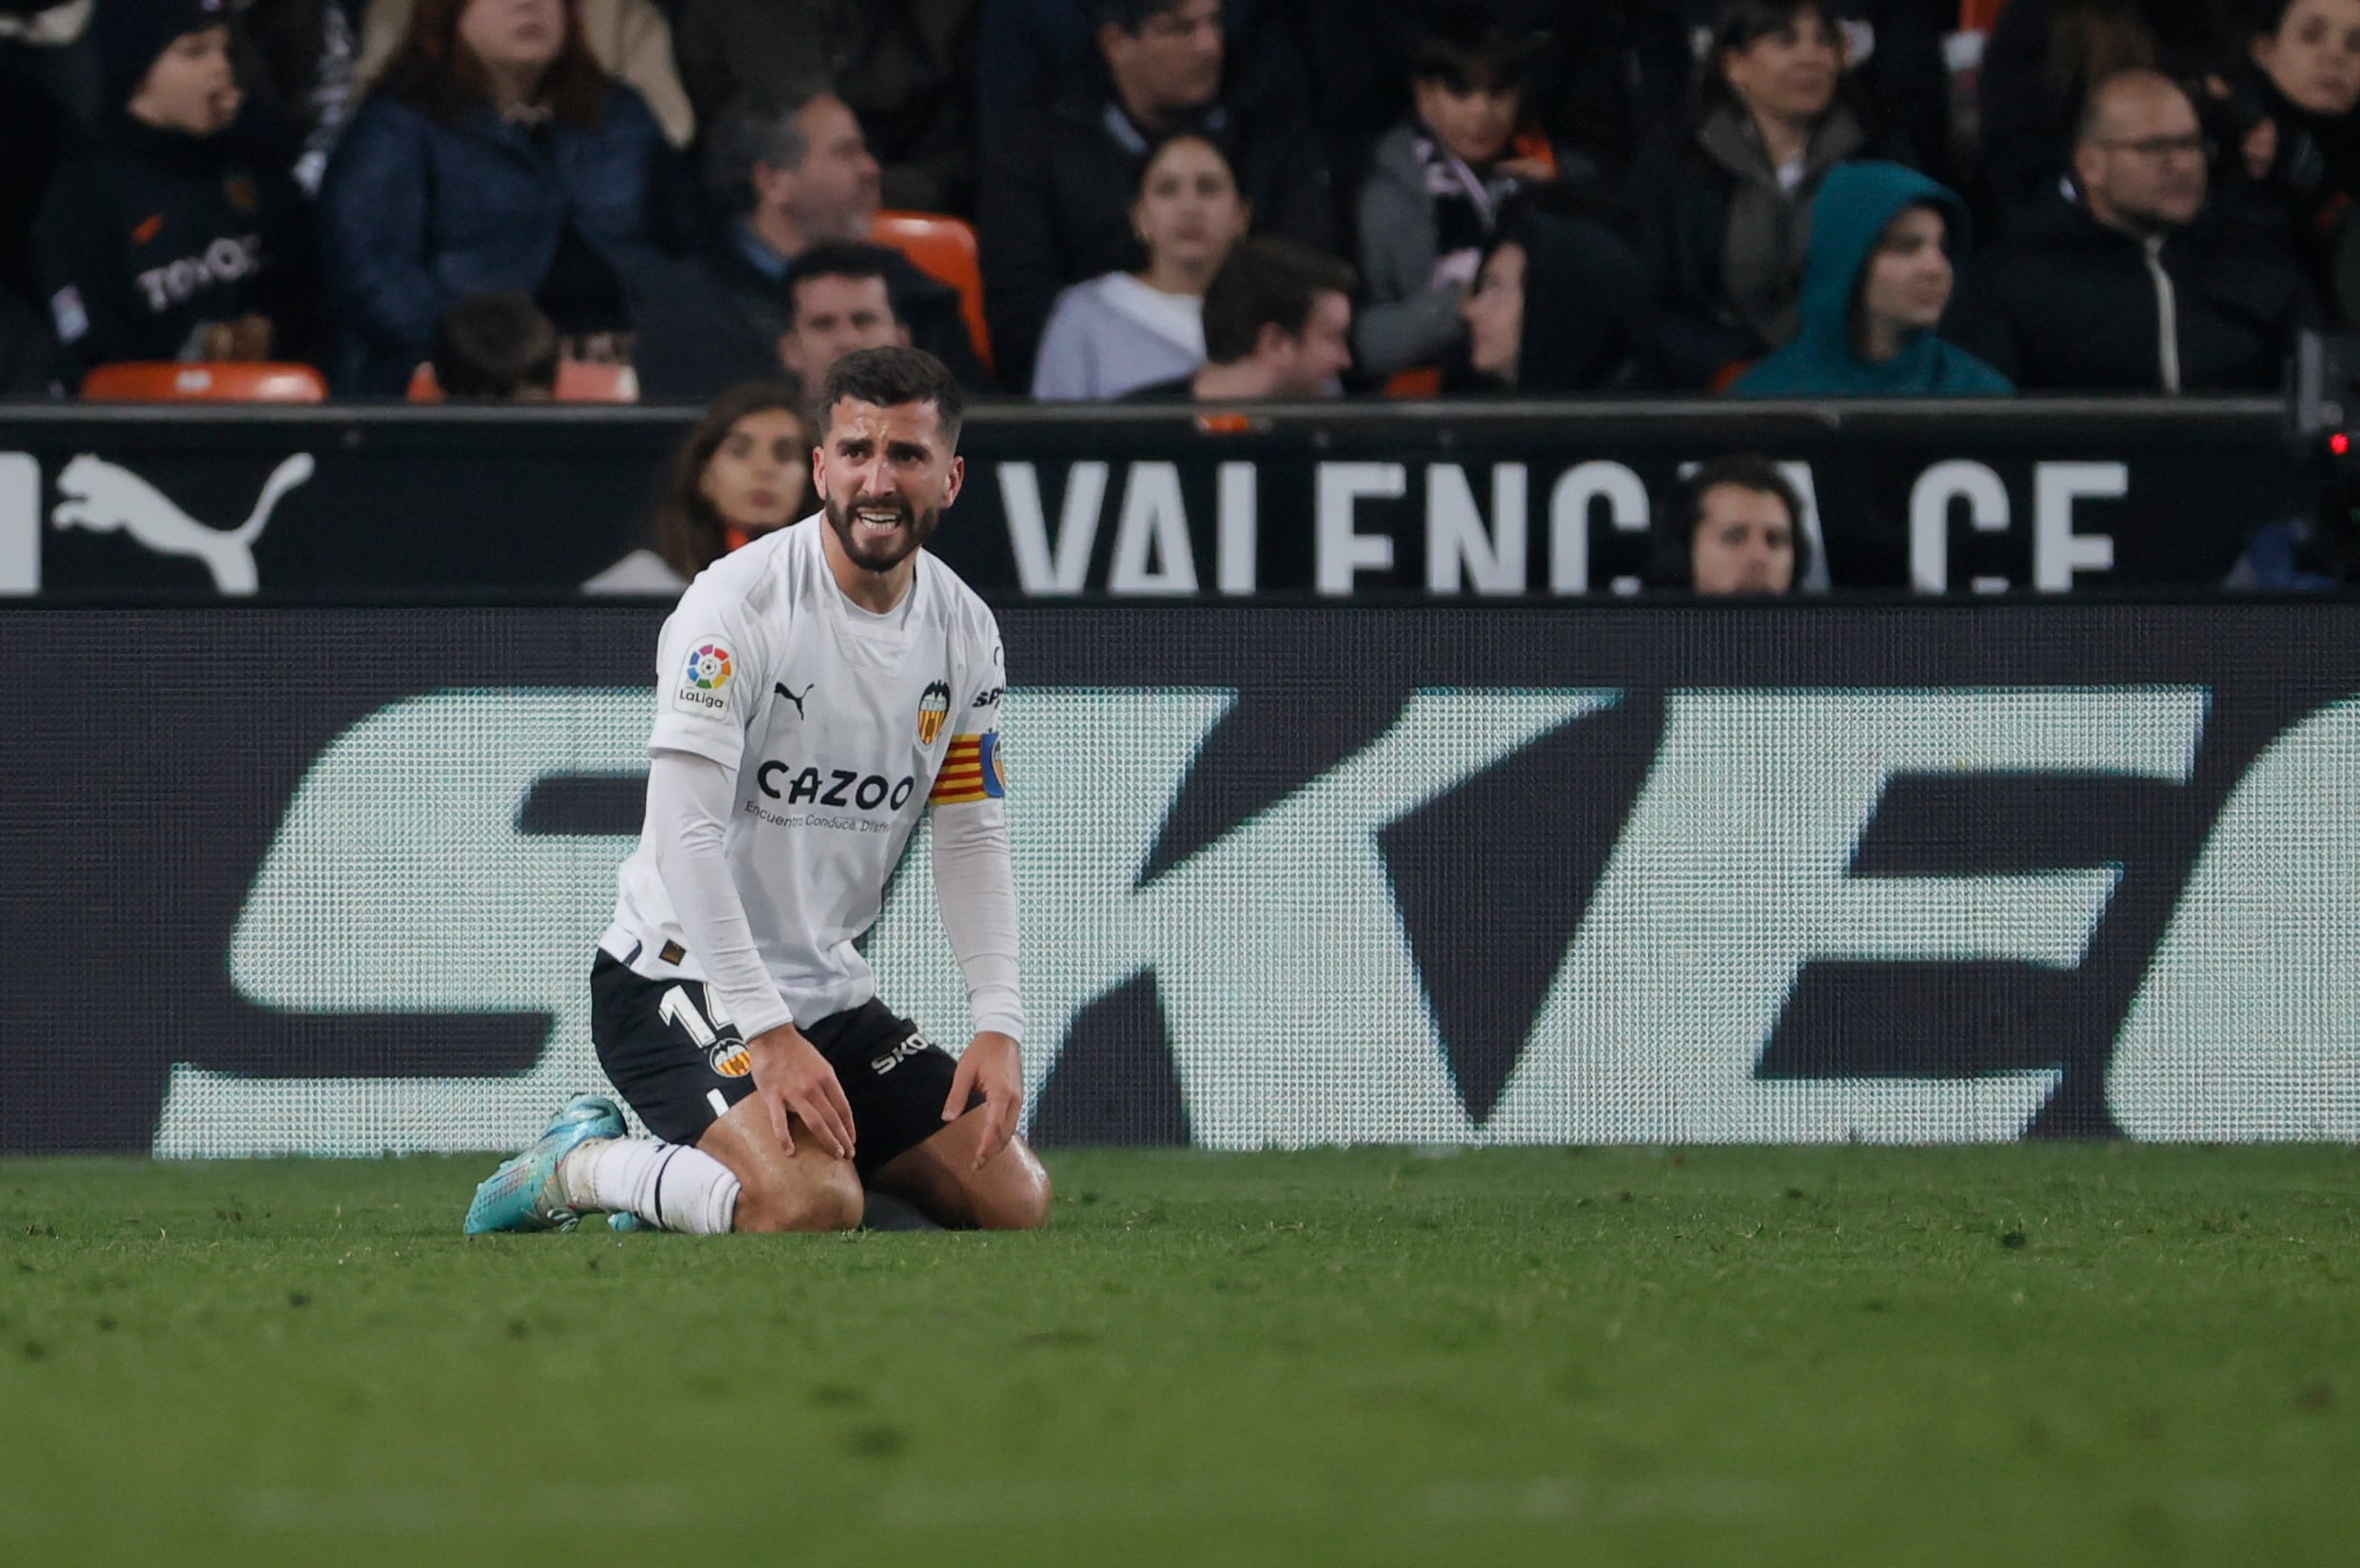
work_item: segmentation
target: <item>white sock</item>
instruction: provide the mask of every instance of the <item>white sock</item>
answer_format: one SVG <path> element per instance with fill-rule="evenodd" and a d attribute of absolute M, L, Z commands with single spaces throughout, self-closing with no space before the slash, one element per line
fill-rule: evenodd
<path fill-rule="evenodd" d="M 568 1204 L 579 1208 L 632 1213 L 649 1225 L 694 1234 L 730 1233 L 741 1184 L 724 1164 L 697 1148 L 646 1139 L 596 1139 L 578 1146 L 560 1164 L 560 1172 Z"/>

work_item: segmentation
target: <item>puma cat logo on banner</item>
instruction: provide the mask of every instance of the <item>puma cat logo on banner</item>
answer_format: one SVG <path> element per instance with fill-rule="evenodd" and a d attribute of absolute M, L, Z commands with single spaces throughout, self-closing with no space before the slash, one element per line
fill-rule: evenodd
<path fill-rule="evenodd" d="M 285 459 L 269 477 L 246 521 L 233 530 L 215 529 L 193 519 L 147 480 L 127 468 L 86 453 L 71 460 L 57 480 L 62 501 L 51 512 L 51 524 L 58 529 L 81 528 L 98 532 L 125 531 L 153 554 L 194 558 L 206 566 L 218 591 L 226 595 L 252 595 L 259 585 L 253 547 L 284 495 L 311 479 L 315 461 L 305 452 Z"/>

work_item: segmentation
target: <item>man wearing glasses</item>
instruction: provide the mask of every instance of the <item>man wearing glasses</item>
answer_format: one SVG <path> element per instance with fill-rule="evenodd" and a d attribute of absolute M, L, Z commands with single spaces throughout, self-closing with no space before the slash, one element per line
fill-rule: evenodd
<path fill-rule="evenodd" d="M 2105 77 L 2092 88 L 2075 132 L 2071 196 L 2027 212 L 2006 238 L 1970 265 L 1943 337 L 1987 362 L 2025 391 L 2203 393 L 2276 390 L 2296 333 L 2320 316 L 2312 292 L 2281 239 L 2259 225 L 2242 224 L 2208 206 L 2208 146 L 2193 103 L 2176 84 L 2154 71 L 2128 70 Z"/>

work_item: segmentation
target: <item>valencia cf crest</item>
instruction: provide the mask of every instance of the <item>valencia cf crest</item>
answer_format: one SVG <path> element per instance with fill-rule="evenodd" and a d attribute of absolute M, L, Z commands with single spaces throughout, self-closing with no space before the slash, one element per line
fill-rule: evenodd
<path fill-rule="evenodd" d="M 922 696 L 917 716 L 917 731 L 921 746 L 932 746 L 937 737 L 949 712 L 951 692 L 947 683 L 937 680 L 929 683 Z"/>

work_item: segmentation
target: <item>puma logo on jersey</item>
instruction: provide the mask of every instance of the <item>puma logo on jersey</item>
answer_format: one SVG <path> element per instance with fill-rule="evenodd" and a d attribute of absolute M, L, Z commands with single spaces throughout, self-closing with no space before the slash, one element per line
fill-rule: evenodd
<path fill-rule="evenodd" d="M 804 702 L 810 692 L 816 689 L 816 682 L 806 684 L 803 693 L 797 694 L 792 691 L 783 683 L 775 683 L 774 688 L 777 696 L 793 703 L 799 718 L 806 717 Z"/>

